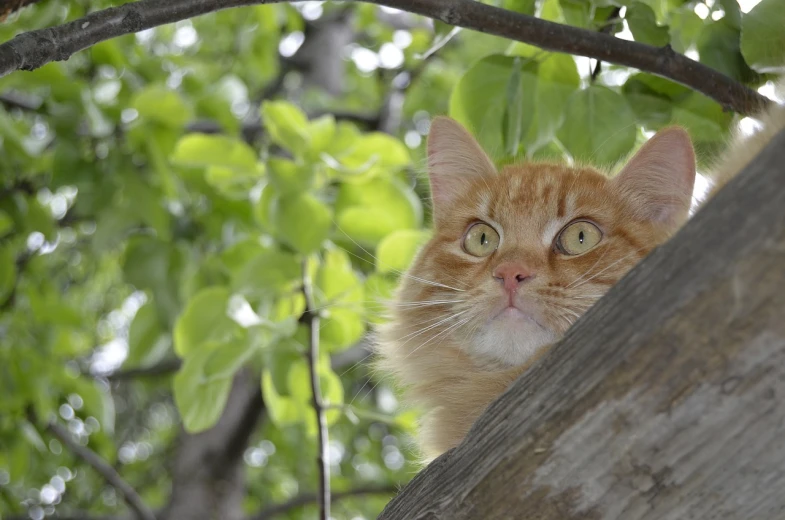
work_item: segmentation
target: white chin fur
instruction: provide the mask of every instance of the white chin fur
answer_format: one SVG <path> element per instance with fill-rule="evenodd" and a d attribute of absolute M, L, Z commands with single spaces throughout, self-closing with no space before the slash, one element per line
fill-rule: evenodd
<path fill-rule="evenodd" d="M 509 366 L 520 366 L 529 360 L 540 348 L 557 340 L 557 335 L 552 331 L 544 329 L 536 323 L 527 319 L 500 318 L 491 320 L 475 334 L 469 345 L 470 355 Z"/>

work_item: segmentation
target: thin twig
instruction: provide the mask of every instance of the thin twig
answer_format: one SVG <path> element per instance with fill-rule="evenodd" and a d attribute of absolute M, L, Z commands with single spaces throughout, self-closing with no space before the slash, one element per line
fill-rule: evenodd
<path fill-rule="evenodd" d="M 278 515 L 286 513 L 294 509 L 313 503 L 318 502 L 320 496 L 315 493 L 304 493 L 289 500 L 283 503 L 265 508 L 253 515 L 249 520 L 268 520 Z M 345 491 L 333 493 L 331 499 L 336 502 L 345 498 L 367 495 L 393 495 L 397 493 L 399 489 L 397 486 L 377 486 L 361 487 Z"/>
<path fill-rule="evenodd" d="M 603 33 L 552 22 L 499 8 L 473 0 L 364 0 L 368 3 L 383 5 L 440 20 L 451 25 L 467 28 L 530 44 L 547 50 L 584 56 L 634 68 L 673 80 L 711 97 L 727 108 L 746 115 L 755 114 L 770 103 L 766 98 L 748 87 L 717 71 L 677 53 L 669 45 L 659 48 L 632 41 L 622 40 Z M 0 77 L 17 70 L 34 70 L 51 61 L 67 59 L 74 53 L 111 38 L 229 8 L 249 5 L 278 3 L 283 0 L 141 0 L 120 6 L 93 12 L 82 18 L 59 26 L 22 33 L 0 46 Z"/>
<path fill-rule="evenodd" d="M 121 495 L 128 506 L 140 520 L 156 520 L 155 516 L 138 494 L 120 475 L 115 469 L 92 450 L 75 442 L 68 431 L 56 422 L 50 422 L 47 426 L 47 430 L 66 446 L 69 450 L 95 470 L 99 475 Z"/>
<path fill-rule="evenodd" d="M 308 260 L 303 262 L 303 292 L 306 302 L 306 308 L 303 316 L 309 330 L 309 349 L 307 355 L 309 367 L 312 391 L 312 403 L 316 415 L 318 435 L 317 461 L 319 473 L 319 494 L 320 520 L 328 520 L 330 516 L 330 473 L 327 458 L 327 452 L 328 434 L 324 407 L 322 403 L 318 368 L 319 358 L 319 315 L 314 302 L 312 283 L 308 269 Z"/>

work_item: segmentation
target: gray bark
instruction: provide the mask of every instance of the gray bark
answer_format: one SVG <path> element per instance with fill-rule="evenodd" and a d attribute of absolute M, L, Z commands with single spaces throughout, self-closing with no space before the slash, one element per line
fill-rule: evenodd
<path fill-rule="evenodd" d="M 212 428 L 198 434 L 181 434 L 172 472 L 172 490 L 169 504 L 159 518 L 172 520 L 187 519 L 241 520 L 245 517 L 242 506 L 245 495 L 245 469 L 243 461 L 243 453 L 262 416 L 264 407 L 258 379 L 244 370 L 236 376 L 225 408 L 217 424 Z"/>
<path fill-rule="evenodd" d="M 380 519 L 489 519 L 504 518 L 554 520 L 766 519 L 785 518 L 785 130 L 670 241 L 654 251 L 573 327 L 564 339 L 485 411 L 461 445 L 439 458 L 420 474 L 385 509 Z"/>

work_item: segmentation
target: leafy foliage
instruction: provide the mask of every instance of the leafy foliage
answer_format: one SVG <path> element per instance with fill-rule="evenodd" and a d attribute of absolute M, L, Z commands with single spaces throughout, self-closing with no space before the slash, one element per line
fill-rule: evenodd
<path fill-rule="evenodd" d="M 384 320 L 383 303 L 429 233 L 428 184 L 418 175 L 430 116 L 447 113 L 469 126 L 500 165 L 519 159 L 577 160 L 611 167 L 643 141 L 646 133 L 674 123 L 684 125 L 694 137 L 702 162 L 725 141 L 733 117 L 711 100 L 669 80 L 607 64 L 593 78 L 588 60 L 550 52 L 359 3 L 348 6 L 305 2 L 234 9 L 104 42 L 65 61 L 0 78 L 0 453 L 0 510 L 16 514 L 117 514 L 126 509 L 119 494 L 45 429 L 50 421 L 65 423 L 75 439 L 111 463 L 154 510 L 166 506 L 178 473 L 172 469 L 186 440 L 217 425 L 239 374 L 249 374 L 261 390 L 264 406 L 262 424 L 239 444 L 248 493 L 241 507 L 249 514 L 316 488 L 315 429 L 306 356 L 308 341 L 302 285 L 304 270 L 314 281 L 321 354 L 316 364 L 328 413 L 333 488 L 339 491 L 369 484 L 392 487 L 410 479 L 417 467 L 410 441 L 417 413 L 399 408 L 390 387 L 373 375 L 365 362 L 368 331 Z M 700 60 L 756 88 L 785 64 L 784 9 L 779 0 L 763 0 L 746 14 L 732 1 L 503 0 L 504 8 L 698 55 Z M 75 20 L 87 13 L 85 2 L 40 2 L 11 16 L 0 28 L 3 42 L 20 32 Z M 335 507 L 339 517 L 374 517 L 389 495 L 347 497 Z M 349 28 L 357 36 L 338 53 L 319 46 L 330 32 Z M 312 518 L 310 506 L 289 511 L 289 518 Z M 90 10 L 112 5 L 106 0 L 90 3 Z"/>

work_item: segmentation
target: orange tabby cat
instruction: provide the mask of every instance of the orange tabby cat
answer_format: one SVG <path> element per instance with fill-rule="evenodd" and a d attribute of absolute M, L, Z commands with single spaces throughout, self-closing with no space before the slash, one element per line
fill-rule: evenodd
<path fill-rule="evenodd" d="M 418 255 L 398 291 L 391 322 L 379 329 L 379 366 L 405 388 L 408 401 L 425 409 L 420 442 L 426 458 L 432 458 L 457 445 L 484 408 L 553 344 L 601 296 L 648 253 L 671 236 L 687 219 L 695 176 L 695 158 L 688 134 L 680 128 L 665 128 L 648 141 L 614 178 L 590 167 L 571 167 L 555 164 L 523 163 L 497 169 L 471 135 L 454 120 L 440 116 L 433 121 L 428 141 L 428 162 L 434 213 L 434 235 Z M 785 127 L 785 115 L 772 111 L 771 121 Z M 747 159 L 751 158 L 776 133 L 771 132 Z M 731 173 L 720 170 L 717 176 L 722 184 Z M 739 160 L 731 169 L 733 173 L 748 162 Z M 730 150 L 745 148 L 734 144 Z"/>

